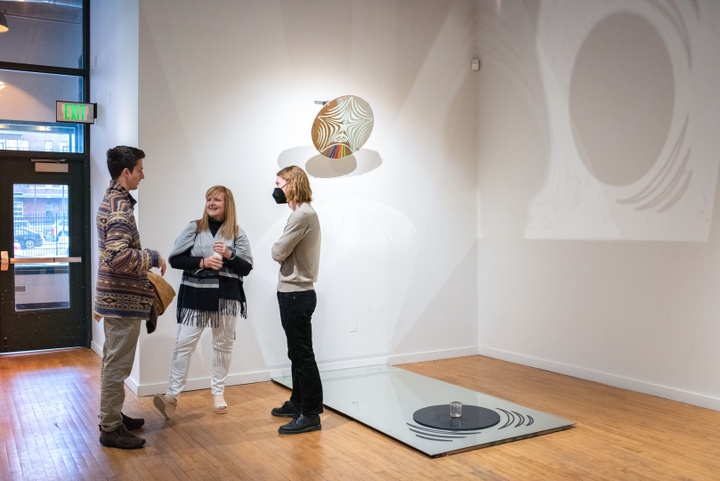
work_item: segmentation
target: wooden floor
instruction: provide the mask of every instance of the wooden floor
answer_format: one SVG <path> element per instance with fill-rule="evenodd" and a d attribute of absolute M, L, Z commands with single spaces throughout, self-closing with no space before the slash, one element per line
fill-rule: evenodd
<path fill-rule="evenodd" d="M 322 415 L 323 431 L 293 436 L 279 436 L 276 429 L 285 421 L 270 416 L 268 411 L 288 398 L 288 390 L 271 382 L 229 387 L 225 390 L 230 412 L 223 416 L 213 414 L 209 390 L 184 393 L 175 416 L 166 423 L 154 409 L 151 397 L 138 398 L 128 391 L 124 413 L 146 418 L 146 426 L 138 432 L 148 440 L 145 449 L 132 451 L 104 448 L 98 443 L 99 357 L 87 348 L 21 355 L 0 355 L 0 480 L 283 480 L 453 480 L 637 480 L 720 480 L 720 413 L 489 358 L 476 356 L 405 365 L 405 369 L 575 421 L 576 427 L 564 431 L 440 458 L 432 459 L 329 409 Z"/>

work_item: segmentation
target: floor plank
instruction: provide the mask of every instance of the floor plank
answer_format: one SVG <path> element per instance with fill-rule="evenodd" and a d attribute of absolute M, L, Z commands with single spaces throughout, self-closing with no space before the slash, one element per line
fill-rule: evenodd
<path fill-rule="evenodd" d="M 4 481 L 47 480 L 114 480 L 149 479 L 153 481 L 234 480 L 304 481 L 309 480 L 415 480 L 460 479 L 496 481 L 537 480 L 643 480 L 714 481 L 720 479 L 720 416 L 718 412 L 480 356 L 475 356 L 404 365 L 405 369 L 575 421 L 575 428 L 542 436 L 433 459 L 329 409 L 322 415 L 323 430 L 296 436 L 280 436 L 276 429 L 287 420 L 270 417 L 269 410 L 287 400 L 288 390 L 272 382 L 227 387 L 225 395 L 231 410 L 224 416 L 214 414 L 209 389 L 184 393 L 173 419 L 166 423 L 153 407 L 151 397 L 136 398 L 128 389 L 125 412 L 146 418 L 146 426 L 138 432 L 148 440 L 145 449 L 129 451 L 104 448 L 98 443 L 99 357 L 89 349 L 68 349 L 34 354 L 0 355 L 0 479 Z"/>

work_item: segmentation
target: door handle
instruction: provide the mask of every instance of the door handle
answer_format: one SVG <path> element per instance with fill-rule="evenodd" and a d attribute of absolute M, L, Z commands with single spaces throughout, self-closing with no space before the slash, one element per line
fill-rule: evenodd
<path fill-rule="evenodd" d="M 9 251 L 1 251 L 0 254 L 1 259 L 0 266 L 0 271 L 6 271 L 9 269 L 9 265 L 22 264 L 36 264 L 40 263 L 44 264 L 61 263 L 82 263 L 82 257 L 37 257 L 9 258 Z"/>
<path fill-rule="evenodd" d="M 44 264 L 53 263 L 78 263 L 82 262 L 82 257 L 24 257 L 22 258 L 12 258 L 9 260 L 10 264 L 35 264 L 40 263 Z"/>

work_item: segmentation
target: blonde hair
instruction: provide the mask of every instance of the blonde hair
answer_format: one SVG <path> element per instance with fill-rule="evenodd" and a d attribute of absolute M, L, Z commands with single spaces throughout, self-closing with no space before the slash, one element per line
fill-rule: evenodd
<path fill-rule="evenodd" d="M 236 211 L 236 207 L 233 195 L 229 188 L 219 185 L 215 185 L 208 189 L 205 195 L 206 202 L 211 196 L 221 192 L 224 196 L 225 218 L 219 232 L 223 238 L 231 240 L 235 239 L 238 235 L 239 229 L 237 222 Z M 209 231 L 209 218 L 206 207 L 204 208 L 202 217 L 198 220 L 196 232 L 199 233 L 205 231 Z"/>
<path fill-rule="evenodd" d="M 287 183 L 287 187 L 285 190 L 285 195 L 288 201 L 292 201 L 301 203 L 308 202 L 312 202 L 312 192 L 307 175 L 300 167 L 292 165 L 281 169 L 276 175 L 284 179 Z"/>

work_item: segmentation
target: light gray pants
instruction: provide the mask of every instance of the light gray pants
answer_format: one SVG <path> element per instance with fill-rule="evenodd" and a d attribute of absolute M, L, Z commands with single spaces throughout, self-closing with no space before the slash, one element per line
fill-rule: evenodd
<path fill-rule="evenodd" d="M 122 416 L 121 412 L 125 397 L 125 389 L 124 382 L 129 376 L 132 370 L 138 340 L 141 329 L 141 319 L 104 317 L 104 324 L 105 342 L 103 348 L 101 379 L 100 412 L 101 419 L 100 428 L 106 432 L 111 432 L 122 426 Z"/>
<path fill-rule="evenodd" d="M 218 328 L 212 328 L 212 343 L 213 351 L 211 395 L 220 395 L 224 393 L 225 380 L 229 371 L 232 355 L 237 320 L 237 316 L 221 315 Z M 178 332 L 173 354 L 168 384 L 167 394 L 178 397 L 185 387 L 187 380 L 191 357 L 205 328 L 182 324 L 178 324 Z"/>

